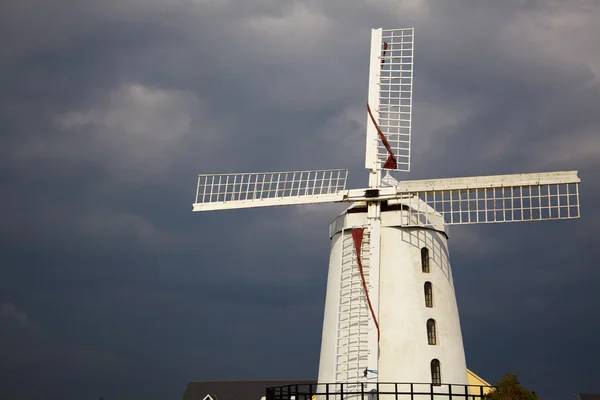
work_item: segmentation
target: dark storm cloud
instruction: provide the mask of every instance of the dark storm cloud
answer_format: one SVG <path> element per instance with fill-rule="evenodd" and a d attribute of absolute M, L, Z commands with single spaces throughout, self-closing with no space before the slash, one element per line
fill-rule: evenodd
<path fill-rule="evenodd" d="M 475 371 L 492 382 L 511 369 L 520 373 L 523 381 L 550 400 L 581 390 L 594 390 L 596 348 L 586 352 L 586 335 L 600 328 L 593 318 L 600 301 L 593 288 L 600 277 L 593 266 L 599 255 L 594 243 L 594 228 L 600 218 L 593 206 L 600 200 L 598 118 L 600 64 L 595 20 L 600 12 L 595 2 L 506 2 L 484 5 L 467 2 L 380 1 L 362 2 L 334 1 L 323 2 L 228 1 L 214 2 L 19 2 L 5 6 L 0 16 L 0 34 L 4 42 L 0 52 L 0 194 L 2 198 L 0 292 L 2 327 L 0 337 L 1 396 L 28 398 L 71 398 L 102 395 L 106 398 L 160 398 L 180 396 L 187 379 L 313 378 L 316 374 L 328 257 L 327 224 L 343 207 L 321 206 L 195 214 L 190 213 L 196 173 L 327 168 L 350 168 L 350 186 L 357 187 L 367 181 L 363 164 L 369 28 L 416 26 L 415 110 L 412 178 L 580 169 L 582 179 L 582 221 L 451 228 L 450 244 L 468 362 Z"/>

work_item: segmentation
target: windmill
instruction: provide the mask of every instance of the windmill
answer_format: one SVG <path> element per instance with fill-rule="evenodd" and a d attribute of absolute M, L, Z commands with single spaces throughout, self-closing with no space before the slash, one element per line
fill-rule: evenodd
<path fill-rule="evenodd" d="M 576 171 L 404 181 L 397 182 L 388 171 L 410 172 L 414 28 L 384 30 L 372 29 L 368 94 L 365 168 L 369 170 L 368 188 L 346 189 L 347 169 L 257 173 L 203 174 L 198 177 L 193 211 L 203 211 L 336 202 L 347 202 L 351 205 L 330 224 L 331 248 L 318 379 L 318 383 L 344 383 L 347 390 L 362 384 L 375 389 L 377 382 L 416 382 L 433 384 L 468 384 L 467 371 L 458 311 L 449 261 L 446 226 L 451 225 L 495 223 L 579 218 L 579 179 Z"/>

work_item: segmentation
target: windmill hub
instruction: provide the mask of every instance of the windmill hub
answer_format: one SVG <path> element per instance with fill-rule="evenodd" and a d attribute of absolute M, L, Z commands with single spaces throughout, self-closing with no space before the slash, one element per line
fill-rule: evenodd
<path fill-rule="evenodd" d="M 379 189 L 366 189 L 365 192 L 365 198 L 368 199 L 378 199 L 379 197 Z"/>

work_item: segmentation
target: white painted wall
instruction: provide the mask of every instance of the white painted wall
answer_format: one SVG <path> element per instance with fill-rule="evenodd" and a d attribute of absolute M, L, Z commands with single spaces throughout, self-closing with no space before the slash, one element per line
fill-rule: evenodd
<path fill-rule="evenodd" d="M 467 372 L 458 311 L 447 250 L 447 239 L 443 233 L 416 228 L 412 229 L 388 227 L 382 231 L 381 252 L 382 256 L 380 286 L 380 312 L 379 316 L 381 331 L 379 370 L 379 382 L 408 382 L 427 383 L 431 382 L 431 374 L 430 363 L 432 359 L 439 359 L 441 366 L 442 383 L 461 384 L 468 384 Z M 437 345 L 428 345 L 426 323 L 429 318 L 435 319 L 437 328 Z M 430 273 L 423 273 L 421 266 L 421 247 L 430 248 Z M 432 282 L 433 291 L 433 308 L 427 308 L 425 304 L 424 285 L 426 281 Z"/>
<path fill-rule="evenodd" d="M 331 383 L 335 382 L 335 360 L 336 356 L 337 326 L 337 311 L 339 303 L 340 275 L 341 265 L 340 261 L 341 247 L 341 231 L 331 238 L 331 244 L 330 261 L 328 275 L 326 297 L 323 326 L 321 350 L 318 377 L 318 382 Z"/>
<path fill-rule="evenodd" d="M 443 232 L 421 228 L 400 228 L 403 211 L 387 211 L 382 213 L 382 233 L 380 253 L 379 320 L 381 335 L 379 346 L 379 366 L 367 366 L 378 371 L 376 378 L 380 382 L 404 382 L 431 383 L 430 361 L 435 358 L 440 359 L 442 383 L 467 384 L 468 378 L 458 312 L 448 253 L 447 240 Z M 335 368 L 338 318 L 342 232 L 349 236 L 351 227 L 366 226 L 366 213 L 341 214 L 330 226 L 331 250 L 318 381 L 322 383 L 335 381 Z M 429 318 L 435 319 L 437 324 L 437 345 L 428 345 L 426 323 Z M 427 280 L 433 284 L 434 308 L 425 307 L 424 284 Z M 430 273 L 423 273 L 421 267 L 421 247 L 429 247 L 430 255 Z M 438 227 L 444 226 L 436 223 Z"/>

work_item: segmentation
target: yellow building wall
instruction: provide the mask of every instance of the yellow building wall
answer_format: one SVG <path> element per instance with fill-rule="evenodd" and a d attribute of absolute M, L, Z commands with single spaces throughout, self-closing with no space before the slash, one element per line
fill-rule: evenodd
<path fill-rule="evenodd" d="M 491 390 L 490 386 L 492 386 L 482 378 L 477 375 L 471 371 L 472 370 L 467 369 L 468 375 L 468 381 L 469 385 L 484 386 L 489 386 L 483 389 L 483 394 L 487 394 Z M 470 394 L 479 394 L 480 392 L 480 388 L 472 387 L 470 389 Z"/>

